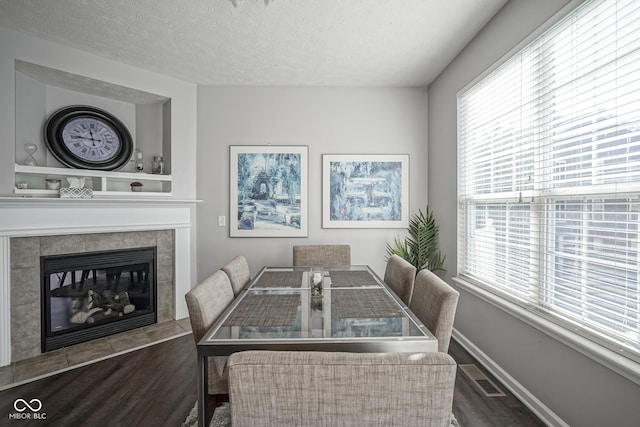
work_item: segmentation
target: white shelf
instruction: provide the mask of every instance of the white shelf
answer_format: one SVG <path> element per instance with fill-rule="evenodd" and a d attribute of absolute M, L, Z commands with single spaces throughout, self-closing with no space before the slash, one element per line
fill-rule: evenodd
<path fill-rule="evenodd" d="M 61 187 L 67 187 L 66 177 L 85 177 L 85 187 L 92 188 L 94 197 L 161 197 L 171 196 L 172 175 L 161 175 L 142 173 L 105 171 L 33 166 L 15 164 L 15 178 L 16 186 L 14 194 L 28 197 L 59 197 L 59 191 L 46 189 L 46 179 L 61 179 Z M 130 189 L 130 183 L 135 181 L 142 182 L 144 191 L 134 193 Z M 17 183 L 27 183 L 27 189 L 17 189 Z"/>

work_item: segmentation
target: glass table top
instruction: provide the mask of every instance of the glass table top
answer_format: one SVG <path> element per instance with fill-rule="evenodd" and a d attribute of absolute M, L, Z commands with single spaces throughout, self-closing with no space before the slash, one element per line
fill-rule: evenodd
<path fill-rule="evenodd" d="M 409 310 L 383 283 L 368 266 L 321 267 L 265 267 L 235 300 L 198 345 L 217 344 L 221 345 L 237 343 L 314 340 L 337 342 L 344 340 L 422 340 L 435 338 Z"/>

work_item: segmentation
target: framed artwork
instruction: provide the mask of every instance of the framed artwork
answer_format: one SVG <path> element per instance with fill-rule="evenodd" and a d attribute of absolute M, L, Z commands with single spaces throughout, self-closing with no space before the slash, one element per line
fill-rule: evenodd
<path fill-rule="evenodd" d="M 308 146 L 230 146 L 230 237 L 306 237 L 308 233 Z"/>
<path fill-rule="evenodd" d="M 391 155 L 342 155 L 324 154 L 323 159 L 323 228 L 408 228 L 409 208 L 409 154 Z"/>

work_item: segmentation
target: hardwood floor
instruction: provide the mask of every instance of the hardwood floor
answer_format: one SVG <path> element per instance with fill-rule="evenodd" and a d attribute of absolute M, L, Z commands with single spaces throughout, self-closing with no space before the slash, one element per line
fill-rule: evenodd
<path fill-rule="evenodd" d="M 171 340 L 15 387 L 0 392 L 0 426 L 141 426 L 180 426 L 197 400 L 196 354 L 192 336 L 186 335 Z M 506 397 L 483 397 L 459 370 L 456 382 L 453 411 L 462 427 L 505 426 L 544 426 L 537 418 L 505 389 Z M 46 420 L 17 420 L 8 418 L 10 414 L 15 414 L 14 403 L 18 399 L 39 399 L 42 403 L 41 414 L 46 414 Z M 476 362 L 458 344 L 452 341 L 450 354 L 460 363 L 472 363 Z M 209 415 L 218 402 L 213 398 L 209 398 Z"/>
<path fill-rule="evenodd" d="M 0 392 L 0 425 L 36 426 L 180 426 L 197 400 L 197 379 L 196 356 L 193 338 L 190 334 L 181 337 L 35 381 Z M 39 399 L 43 405 L 40 412 L 46 413 L 46 421 L 38 420 L 8 420 L 8 415 L 16 412 L 13 406 L 17 398 L 28 401 L 35 398 Z"/>
<path fill-rule="evenodd" d="M 456 342 L 452 338 L 449 350 L 449 354 L 455 359 L 458 364 L 476 364 L 486 374 L 489 379 L 495 383 L 506 396 L 502 397 L 486 397 L 472 384 L 471 380 L 458 369 L 456 379 L 453 407 L 453 412 L 462 427 L 486 427 L 501 426 L 533 427 L 546 426 L 533 413 L 516 398 L 490 374 L 479 365 L 473 357 Z"/>

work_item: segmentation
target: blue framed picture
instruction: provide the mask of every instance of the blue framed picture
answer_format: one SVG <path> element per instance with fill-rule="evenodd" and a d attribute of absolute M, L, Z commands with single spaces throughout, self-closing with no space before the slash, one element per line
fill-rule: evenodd
<path fill-rule="evenodd" d="M 308 205 L 307 201 L 308 183 L 308 146 L 230 146 L 230 237 L 306 237 L 308 233 Z"/>
<path fill-rule="evenodd" d="M 324 154 L 323 159 L 323 228 L 406 228 L 408 224 L 409 200 L 409 154 L 391 155 L 356 155 Z"/>

